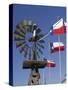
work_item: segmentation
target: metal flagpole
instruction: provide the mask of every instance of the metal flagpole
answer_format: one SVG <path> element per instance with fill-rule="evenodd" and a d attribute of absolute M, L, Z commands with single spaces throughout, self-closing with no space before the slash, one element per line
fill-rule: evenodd
<path fill-rule="evenodd" d="M 44 68 L 43 70 L 43 85 L 44 83 Z"/>
<path fill-rule="evenodd" d="M 49 73 L 49 83 L 51 79 L 51 77 L 50 66 L 48 67 L 49 69 L 48 68 Z"/>
<path fill-rule="evenodd" d="M 44 84 L 44 68 L 42 71 L 42 84 Z M 43 62 L 43 59 L 42 60 Z"/>
<path fill-rule="evenodd" d="M 48 67 L 49 69 L 48 68 L 49 74 L 49 82 L 50 80 L 50 75 L 51 77 L 50 72 L 50 66 Z M 50 49 L 50 43 L 49 45 L 49 51 Z M 50 60 L 50 56 L 49 54 L 49 58 Z"/>
<path fill-rule="evenodd" d="M 59 47 L 59 79 L 60 81 L 58 82 L 61 82 L 61 57 L 60 46 L 60 36 L 58 35 Z"/>

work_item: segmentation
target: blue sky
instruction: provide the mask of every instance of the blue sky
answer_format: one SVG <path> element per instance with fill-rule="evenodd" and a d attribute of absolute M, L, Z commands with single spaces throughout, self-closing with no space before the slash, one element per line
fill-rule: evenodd
<path fill-rule="evenodd" d="M 42 29 L 42 33 L 47 34 L 51 28 L 53 24 L 57 21 L 58 21 L 58 17 L 65 19 L 63 20 L 66 21 L 66 9 L 65 7 L 61 7 L 45 6 L 41 6 L 29 5 L 25 5 L 19 4 L 21 5 L 16 4 L 14 5 L 13 6 L 13 31 L 14 33 L 17 24 L 26 19 L 28 20 L 32 20 L 35 23 Z M 45 49 L 43 50 L 43 54 L 41 56 L 41 60 L 44 56 L 47 60 L 48 59 L 52 60 L 56 62 L 56 67 L 54 68 L 44 68 L 43 70 L 41 69 L 39 70 L 41 75 L 41 84 L 45 84 L 46 81 L 46 84 L 55 83 L 59 83 L 59 54 L 58 52 L 56 53 L 51 54 L 50 51 L 49 47 L 49 43 L 52 42 L 58 41 L 58 37 L 56 36 L 54 36 L 50 34 L 47 38 L 43 39 L 45 40 Z M 18 49 L 16 48 L 16 44 L 13 39 L 13 81 L 14 85 L 27 85 L 28 81 L 28 80 L 30 73 L 31 70 L 28 70 L 22 69 L 22 64 L 25 59 L 23 56 L 23 54 L 20 54 Z M 61 77 L 63 81 L 66 71 L 66 42 L 65 38 L 66 40 L 66 35 L 64 34 L 62 35 L 60 35 L 60 41 L 64 43 L 65 47 L 65 50 L 61 52 L 61 62 L 62 60 L 61 67 L 62 67 L 61 76 Z M 50 72 L 50 77 L 49 75 Z M 43 79 L 44 77 L 44 81 Z"/>

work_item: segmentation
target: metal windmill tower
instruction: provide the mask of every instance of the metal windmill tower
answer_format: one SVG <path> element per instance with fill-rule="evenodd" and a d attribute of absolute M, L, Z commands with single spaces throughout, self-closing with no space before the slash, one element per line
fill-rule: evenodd
<path fill-rule="evenodd" d="M 23 53 L 25 58 L 27 59 L 23 62 L 23 69 L 31 69 L 31 71 L 30 76 L 28 81 L 28 85 L 39 85 L 40 83 L 40 77 L 39 68 L 43 69 L 43 67 L 44 69 L 47 63 L 46 61 L 37 60 L 39 59 L 41 54 L 43 53 L 42 50 L 43 48 L 44 50 L 44 40 L 38 40 L 44 36 L 41 32 L 41 29 L 34 23 L 30 20 L 24 20 L 23 22 L 19 23 L 16 27 L 16 29 L 14 33 L 14 39 L 16 42 L 16 47 L 19 48 L 20 53 Z"/>

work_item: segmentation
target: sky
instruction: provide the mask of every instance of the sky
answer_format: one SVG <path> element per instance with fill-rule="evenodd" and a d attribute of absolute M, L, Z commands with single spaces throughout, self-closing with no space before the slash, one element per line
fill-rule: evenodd
<path fill-rule="evenodd" d="M 26 19 L 27 20 L 31 20 L 38 25 L 39 29 L 40 27 L 42 31 L 42 33 L 47 34 L 50 30 L 51 29 L 53 24 L 57 21 L 60 19 L 58 18 L 63 18 L 65 22 L 66 20 L 66 8 L 64 7 L 47 6 L 44 6 L 30 5 L 14 4 L 13 7 L 13 34 L 16 28 L 16 25 L 22 21 Z M 47 38 L 43 39 L 45 40 L 45 49 L 43 50 L 43 54 L 41 55 L 41 59 L 39 60 L 43 60 L 43 56 L 44 57 L 49 60 L 55 61 L 56 65 L 56 67 L 52 68 L 47 68 L 47 67 L 43 69 L 39 69 L 41 77 L 40 82 L 41 80 L 41 84 L 52 84 L 61 82 L 59 80 L 60 76 L 59 65 L 59 52 L 53 53 L 53 55 L 50 51 L 49 44 L 50 42 L 54 42 L 58 41 L 58 36 L 57 36 L 50 34 Z M 13 83 L 15 86 L 18 85 L 27 85 L 28 81 L 28 80 L 30 73 L 31 70 L 28 70 L 22 69 L 23 62 L 25 59 L 22 53 L 21 55 L 19 52 L 19 49 L 16 48 L 16 44 L 14 40 L 13 41 Z M 64 43 L 65 47 L 64 51 L 60 52 L 61 56 L 61 79 L 62 81 L 65 77 L 66 71 L 66 34 L 62 34 L 61 36 L 60 34 L 60 41 Z"/>

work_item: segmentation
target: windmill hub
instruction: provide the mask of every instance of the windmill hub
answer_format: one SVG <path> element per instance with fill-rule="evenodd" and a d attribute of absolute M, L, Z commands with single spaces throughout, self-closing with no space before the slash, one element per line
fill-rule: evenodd
<path fill-rule="evenodd" d="M 32 36 L 29 40 L 29 42 L 37 42 L 39 39 L 39 37 L 37 36 L 33 37 Z"/>

